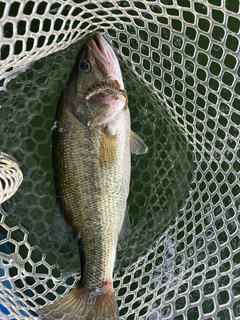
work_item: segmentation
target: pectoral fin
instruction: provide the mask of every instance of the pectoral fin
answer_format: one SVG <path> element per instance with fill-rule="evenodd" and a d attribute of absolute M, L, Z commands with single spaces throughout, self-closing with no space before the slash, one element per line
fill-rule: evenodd
<path fill-rule="evenodd" d="M 138 154 L 145 154 L 147 152 L 148 148 L 142 139 L 137 134 L 132 131 L 131 130 L 130 139 L 130 143 L 131 153 Z"/>

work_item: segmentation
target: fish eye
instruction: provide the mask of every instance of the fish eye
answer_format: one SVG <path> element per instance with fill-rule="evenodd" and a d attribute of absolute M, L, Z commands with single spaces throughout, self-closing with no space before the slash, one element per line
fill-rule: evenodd
<path fill-rule="evenodd" d="M 90 71 L 91 69 L 91 64 L 87 61 L 83 61 L 85 62 L 81 62 L 79 66 L 81 70 L 82 71 L 86 73 Z"/>

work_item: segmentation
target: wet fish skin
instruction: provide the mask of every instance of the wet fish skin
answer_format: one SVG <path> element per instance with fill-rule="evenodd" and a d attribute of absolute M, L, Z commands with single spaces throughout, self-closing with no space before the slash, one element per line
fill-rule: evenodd
<path fill-rule="evenodd" d="M 60 97 L 56 118 L 57 122 L 57 128 L 54 133 L 53 154 L 53 162 L 56 181 L 56 189 L 61 208 L 66 221 L 71 225 L 81 234 L 80 244 L 82 254 L 80 283 L 68 294 L 64 298 L 53 304 L 38 311 L 47 319 L 97 319 L 102 320 L 110 319 L 114 320 L 119 319 L 118 310 L 113 288 L 112 274 L 115 260 L 117 243 L 123 222 L 126 209 L 126 201 L 129 193 L 130 171 L 130 158 L 131 140 L 135 153 L 142 153 L 146 151 L 146 147 L 140 138 L 131 134 L 130 125 L 130 118 L 126 95 L 102 91 L 92 95 L 87 101 L 83 96 L 90 86 L 98 83 L 117 80 L 121 90 L 124 90 L 120 68 L 116 57 L 110 46 L 100 34 L 96 34 L 87 43 L 79 54 L 67 83 Z M 84 71 L 90 64 L 90 70 Z"/>
<path fill-rule="evenodd" d="M 81 248 L 84 258 L 84 267 L 82 280 L 90 292 L 97 288 L 101 288 L 103 281 L 111 281 L 117 243 L 119 234 L 124 217 L 126 205 L 126 201 L 129 191 L 130 169 L 129 113 L 128 110 L 121 111 L 117 120 L 112 122 L 106 126 L 104 130 L 108 131 L 115 130 L 116 134 L 112 137 L 91 129 L 86 125 L 82 125 L 72 114 L 69 109 L 63 108 L 62 120 L 58 120 L 61 133 L 57 134 L 55 142 L 59 151 L 54 157 L 54 165 L 55 169 L 58 173 L 57 191 L 64 213 L 65 218 L 81 235 Z"/>

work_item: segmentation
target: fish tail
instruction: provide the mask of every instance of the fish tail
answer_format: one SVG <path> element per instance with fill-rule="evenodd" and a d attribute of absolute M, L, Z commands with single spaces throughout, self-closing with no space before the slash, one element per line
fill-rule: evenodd
<path fill-rule="evenodd" d="M 38 310 L 38 312 L 44 319 L 49 320 L 54 320 L 58 319 L 65 320 L 84 320 L 117 320 L 119 319 L 117 302 L 115 297 L 113 288 L 109 288 L 106 292 L 92 296 L 90 295 L 82 285 L 79 285 L 64 297 L 58 301 L 50 305 Z"/>

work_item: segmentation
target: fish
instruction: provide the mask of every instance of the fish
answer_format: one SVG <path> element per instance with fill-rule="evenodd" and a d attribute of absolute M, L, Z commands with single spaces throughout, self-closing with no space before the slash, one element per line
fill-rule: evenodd
<path fill-rule="evenodd" d="M 114 320 L 119 319 L 119 313 L 113 286 L 113 270 L 115 262 L 117 246 L 126 218 L 126 212 L 127 200 L 129 192 L 131 165 L 131 152 L 137 154 L 143 154 L 147 152 L 147 146 L 139 136 L 131 131 L 127 94 L 125 90 L 119 63 L 115 53 L 111 46 L 101 33 L 96 33 L 90 38 L 79 52 L 72 70 L 60 97 L 56 114 L 56 128 L 53 133 L 53 162 L 57 199 L 65 220 L 79 236 L 79 248 L 81 267 L 81 278 L 76 287 L 57 302 L 39 309 L 39 313 L 46 319 L 57 319 Z"/>

